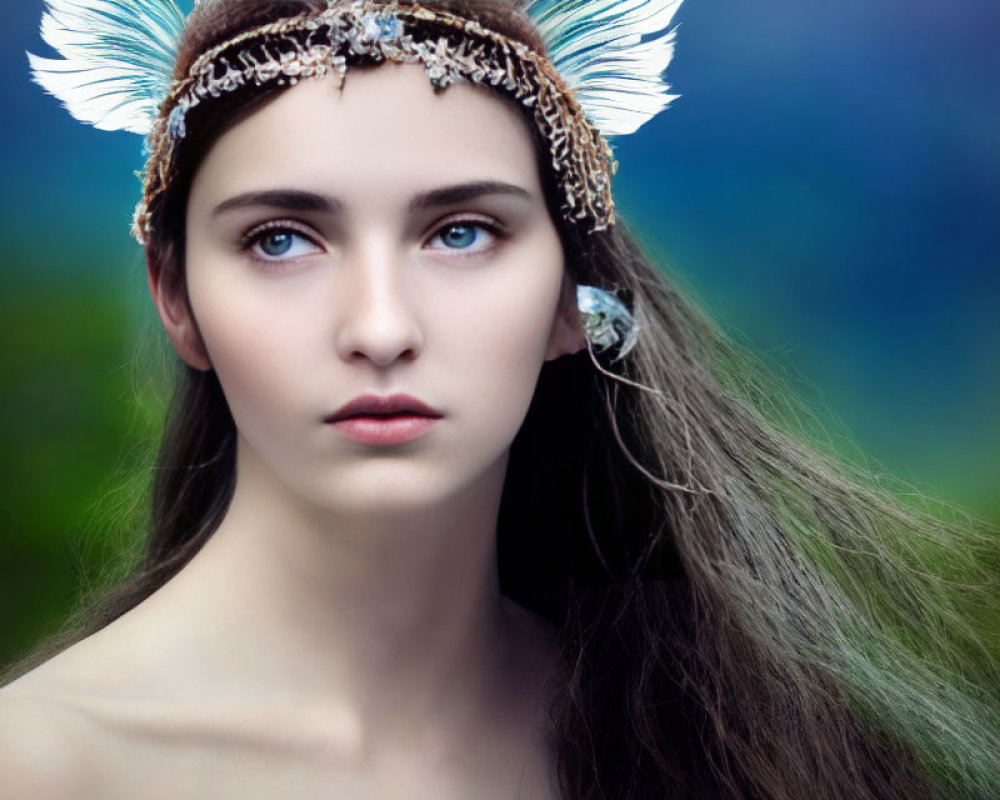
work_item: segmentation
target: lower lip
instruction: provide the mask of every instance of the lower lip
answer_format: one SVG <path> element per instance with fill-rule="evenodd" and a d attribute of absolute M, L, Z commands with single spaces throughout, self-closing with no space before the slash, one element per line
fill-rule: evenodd
<path fill-rule="evenodd" d="M 426 434 L 438 418 L 409 415 L 402 415 L 393 417 L 358 417 L 332 422 L 333 427 L 349 438 L 365 444 L 382 446 L 408 443 Z"/>

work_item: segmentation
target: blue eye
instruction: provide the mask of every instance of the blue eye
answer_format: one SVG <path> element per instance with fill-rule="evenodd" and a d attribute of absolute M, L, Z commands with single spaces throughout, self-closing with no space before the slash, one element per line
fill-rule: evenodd
<path fill-rule="evenodd" d="M 243 249 L 249 251 L 252 256 L 264 261 L 279 260 L 288 260 L 315 252 L 315 245 L 304 235 L 288 227 L 275 227 L 265 228 L 249 234 L 244 241 Z"/>
<path fill-rule="evenodd" d="M 482 252 L 490 249 L 497 234 L 490 226 L 480 222 L 474 222 L 470 220 L 447 224 L 433 237 L 432 242 L 439 240 L 443 243 L 445 249 L 472 252 Z"/>

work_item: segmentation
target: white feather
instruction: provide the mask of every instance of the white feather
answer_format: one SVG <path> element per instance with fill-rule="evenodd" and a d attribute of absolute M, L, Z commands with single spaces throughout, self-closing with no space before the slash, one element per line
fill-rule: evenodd
<path fill-rule="evenodd" d="M 675 31 L 670 25 L 682 0 L 528 0 L 525 9 L 542 36 L 554 65 L 573 90 L 589 120 L 606 136 L 629 135 L 669 105 L 678 96 L 669 93 L 670 87 L 664 78 L 664 72 L 673 58 Z"/>
<path fill-rule="evenodd" d="M 44 58 L 28 53 L 34 80 L 61 101 L 75 118 L 103 130 L 125 130 L 143 135 L 147 134 L 169 87 L 178 44 L 186 20 L 174 0 L 47 0 L 47 10 L 42 19 L 41 34 L 44 41 L 62 55 L 63 59 Z"/>

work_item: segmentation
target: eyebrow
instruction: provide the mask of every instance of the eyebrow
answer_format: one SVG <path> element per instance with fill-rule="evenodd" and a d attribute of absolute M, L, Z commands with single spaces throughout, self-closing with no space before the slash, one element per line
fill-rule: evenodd
<path fill-rule="evenodd" d="M 237 195 L 222 202 L 213 210 L 211 216 L 216 217 L 227 212 L 253 207 L 265 207 L 304 212 L 317 212 L 331 214 L 343 213 L 345 204 L 335 197 L 297 189 L 275 189 L 248 192 Z M 409 203 L 408 210 L 412 212 L 461 203 L 491 195 L 510 196 L 528 200 L 532 199 L 531 193 L 523 187 L 499 181 L 475 181 L 435 189 L 415 195 Z"/>

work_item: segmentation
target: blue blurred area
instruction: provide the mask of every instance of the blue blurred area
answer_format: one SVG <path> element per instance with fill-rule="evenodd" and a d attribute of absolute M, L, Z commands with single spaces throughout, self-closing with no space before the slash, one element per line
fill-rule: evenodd
<path fill-rule="evenodd" d="M 793 366 L 868 451 L 903 477 L 995 516 L 1000 514 L 1000 119 L 999 70 L 1000 5 L 990 2 L 867 0 L 740 3 L 690 0 L 681 10 L 677 57 L 670 76 L 683 98 L 619 149 L 623 164 L 617 188 L 622 207 L 722 323 Z"/>
<path fill-rule="evenodd" d="M 635 135 L 615 143 L 621 166 L 615 189 L 623 212 L 674 275 L 723 326 L 798 375 L 829 420 L 838 420 L 871 456 L 924 489 L 1000 520 L 1000 92 L 999 5 L 993 0 L 759 0 L 688 0 L 679 13 L 678 53 L 669 76 L 682 99 Z M 69 526 L 105 486 L 130 427 L 106 417 L 129 417 L 130 387 L 122 379 L 149 308 L 143 297 L 142 253 L 127 235 L 141 167 L 141 139 L 131 134 L 101 132 L 77 122 L 30 80 L 24 50 L 52 56 L 38 35 L 42 0 L 30 0 L 5 7 L 0 165 L 0 273 L 4 291 L 4 490 L 18 501 L 7 503 L 3 548 L 28 526 L 58 554 Z M 14 615 L 1 610 L 27 602 L 8 579 L 0 587 L 0 642 Z M 50 483 L 60 473 L 74 486 L 66 501 Z M 102 431 L 100 437 L 73 436 L 81 429 Z M 44 571 L 41 557 L 25 566 Z M 80 356 L 82 338 L 94 345 Z M 55 397 L 63 410 L 51 417 Z"/>

